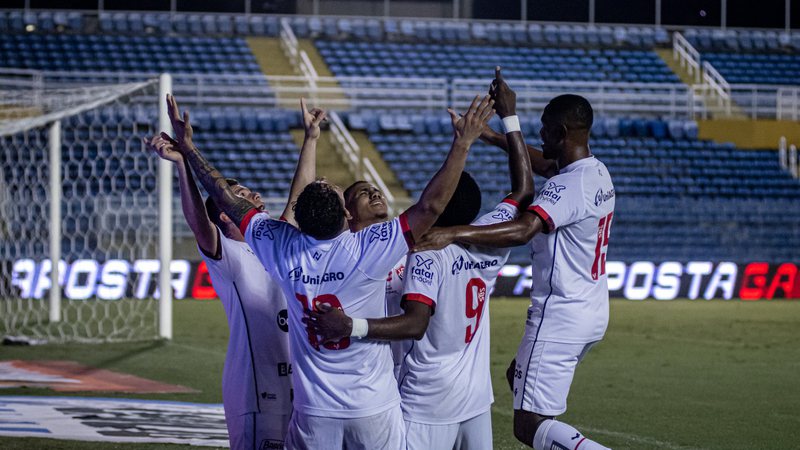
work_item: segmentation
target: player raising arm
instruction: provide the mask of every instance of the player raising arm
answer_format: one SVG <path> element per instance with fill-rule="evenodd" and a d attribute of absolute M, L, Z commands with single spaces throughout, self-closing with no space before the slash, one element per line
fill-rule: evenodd
<path fill-rule="evenodd" d="M 551 100 L 543 112 L 541 134 L 544 158 L 555 161 L 560 169 L 547 183 L 531 207 L 516 220 L 484 227 L 464 226 L 432 231 L 418 247 L 437 248 L 453 241 L 499 247 L 518 245 L 530 241 L 532 258 L 533 285 L 525 332 L 516 357 L 507 372 L 514 394 L 514 433 L 519 440 L 537 450 L 556 448 L 590 450 L 606 448 L 581 435 L 574 427 L 553 419 L 566 411 L 566 401 L 576 366 L 594 344 L 603 338 L 608 322 L 608 293 L 605 263 L 615 202 L 614 186 L 605 165 L 591 155 L 588 143 L 594 113 L 588 100 L 576 95 L 562 95 Z"/>
<path fill-rule="evenodd" d="M 407 448 L 412 450 L 443 449 L 486 449 L 492 447 L 491 405 L 493 400 L 490 372 L 489 298 L 500 268 L 508 258 L 509 250 L 453 244 L 440 251 L 413 252 L 408 258 L 403 295 L 404 315 L 380 319 L 368 319 L 368 337 L 375 339 L 418 339 L 407 351 L 400 370 L 400 385 L 401 403 L 407 431 Z M 481 207 L 481 193 L 475 181 L 464 172 L 457 188 L 444 212 L 437 221 L 436 227 L 472 223 L 487 224 L 511 220 L 531 202 L 533 194 L 532 175 L 526 149 L 515 112 L 515 93 L 506 85 L 498 67 L 491 91 L 497 112 L 503 119 L 511 146 L 509 164 L 512 192 L 492 211 L 473 222 Z M 309 325 L 324 337 L 336 340 L 350 334 L 354 321 L 337 308 L 326 312 L 311 312 Z"/>
<path fill-rule="evenodd" d="M 146 141 L 148 147 L 163 159 L 175 163 L 178 175 L 183 214 L 198 243 L 198 248 L 207 267 L 214 287 L 224 306 L 229 325 L 230 335 L 222 379 L 223 402 L 231 449 L 261 448 L 266 444 L 283 446 L 291 409 L 286 301 L 280 287 L 264 272 L 249 270 L 260 264 L 237 227 L 210 197 L 204 203 L 185 159 L 175 148 L 178 143 L 163 133 Z M 303 177 L 313 179 L 313 160 L 310 174 L 308 170 L 308 154 L 314 152 L 319 133 L 319 124 L 326 115 L 320 110 L 307 111 L 305 102 L 301 100 L 306 136 L 299 162 L 296 182 L 303 183 Z M 264 204 L 260 195 L 231 179 L 226 179 L 228 184 L 237 196 L 248 201 L 257 209 L 264 210 Z M 170 97 L 169 113 L 172 120 L 179 115 L 176 106 Z M 187 120 L 184 125 L 184 139 L 192 139 L 191 127 Z M 289 207 L 287 217 L 293 219 L 293 212 Z M 264 342 L 273 343 L 267 347 Z"/>
<path fill-rule="evenodd" d="M 286 448 L 403 448 L 404 430 L 388 344 L 357 339 L 364 333 L 357 333 L 336 343 L 322 344 L 316 334 L 307 332 L 301 321 L 305 312 L 327 304 L 364 317 L 379 316 L 384 310 L 385 274 L 408 249 L 414 238 L 421 236 L 437 218 L 449 200 L 465 162 L 469 147 L 480 134 L 493 113 L 492 102 L 488 97 L 476 98 L 460 124 L 447 159 L 426 188 L 418 203 L 393 220 L 372 225 L 354 233 L 348 230 L 342 194 L 339 188 L 323 181 L 313 182 L 304 188 L 295 204 L 295 217 L 300 229 L 275 220 L 242 202 L 232 192 L 221 176 L 193 145 L 182 144 L 180 148 L 203 185 L 223 210 L 240 228 L 263 265 L 281 286 L 289 302 L 289 330 L 293 371 L 294 409 L 286 442 Z M 176 141 L 181 142 L 180 132 L 176 126 Z"/>

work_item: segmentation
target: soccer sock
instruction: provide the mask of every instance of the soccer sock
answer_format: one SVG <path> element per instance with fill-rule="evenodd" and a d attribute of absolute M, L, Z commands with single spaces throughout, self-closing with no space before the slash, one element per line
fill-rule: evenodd
<path fill-rule="evenodd" d="M 585 437 L 573 427 L 565 423 L 550 419 L 547 419 L 539 424 L 533 440 L 533 448 L 536 450 L 609 450 L 609 449 Z"/>

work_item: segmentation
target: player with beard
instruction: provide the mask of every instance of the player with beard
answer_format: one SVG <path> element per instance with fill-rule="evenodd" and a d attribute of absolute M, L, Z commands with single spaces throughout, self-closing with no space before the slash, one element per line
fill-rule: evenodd
<path fill-rule="evenodd" d="M 300 231 L 285 222 L 276 221 L 235 196 L 220 173 L 206 160 L 196 147 L 184 143 L 182 138 L 188 126 L 188 114 L 183 123 L 173 124 L 180 150 L 211 197 L 241 230 L 262 264 L 279 284 L 288 298 L 290 343 L 293 369 L 294 407 L 285 448 L 337 449 L 342 448 L 398 449 L 405 447 L 405 435 L 389 349 L 386 344 L 362 339 L 370 330 L 366 320 L 357 323 L 351 336 L 334 343 L 322 344 L 314 333 L 304 327 L 302 319 L 309 310 L 317 310 L 325 304 L 368 317 L 385 314 L 384 292 L 386 273 L 403 254 L 407 253 L 415 238 L 427 231 L 444 209 L 455 188 L 470 146 L 480 136 L 493 112 L 493 103 L 488 96 L 482 99 L 477 96 L 460 122 L 455 127 L 451 150 L 441 168 L 427 185 L 418 202 L 395 219 L 367 227 L 356 233 L 349 232 L 342 193 L 339 188 L 323 181 L 311 183 L 302 190 L 295 205 L 295 215 Z"/>
<path fill-rule="evenodd" d="M 431 231 L 417 247 L 428 249 L 440 248 L 455 241 L 476 245 L 503 247 L 529 243 L 531 247 L 533 285 L 524 336 L 507 374 L 514 396 L 514 433 L 518 440 L 536 449 L 598 450 L 607 448 L 584 436 L 570 425 L 554 419 L 566 411 L 566 400 L 576 367 L 593 345 L 602 339 L 608 324 L 608 290 L 605 264 L 615 203 L 615 191 L 607 167 L 590 153 L 589 135 L 593 120 L 593 109 L 585 98 L 575 95 L 562 95 L 552 99 L 542 113 L 542 155 L 556 171 L 529 209 L 514 221 L 482 227 L 463 226 Z"/>
<path fill-rule="evenodd" d="M 291 410 L 291 392 L 286 301 L 280 287 L 263 272 L 250 270 L 261 265 L 238 228 L 210 197 L 204 203 L 185 159 L 176 149 L 177 142 L 164 133 L 146 141 L 148 147 L 163 159 L 173 162 L 177 169 L 183 214 L 196 239 L 201 256 L 205 262 L 215 290 L 224 307 L 230 332 L 222 379 L 223 403 L 231 449 L 276 448 L 283 447 Z M 282 217 L 294 223 L 294 212 L 289 206 L 299 194 L 299 188 L 314 178 L 309 172 L 309 162 L 313 166 L 316 146 L 325 112 L 319 109 L 307 110 L 305 100 L 300 100 L 305 130 L 305 138 L 288 204 Z M 232 179 L 225 179 L 235 195 L 250 202 L 257 210 L 264 211 L 264 203 L 260 195 Z M 173 121 L 178 115 L 177 104 L 169 97 L 169 116 Z M 191 131 L 185 138 L 191 140 Z"/>
<path fill-rule="evenodd" d="M 368 319 L 370 331 L 366 336 L 371 339 L 415 339 L 401 363 L 399 385 L 407 434 L 407 448 L 413 450 L 442 449 L 486 449 L 492 447 L 491 407 L 493 400 L 489 361 L 490 353 L 489 301 L 499 270 L 507 260 L 510 250 L 453 243 L 441 250 L 416 252 L 409 255 L 402 297 L 406 313 L 400 316 L 382 319 Z M 531 202 L 533 194 L 532 174 L 526 148 L 515 111 L 515 93 L 506 85 L 498 68 L 490 91 L 495 101 L 495 108 L 506 125 L 512 192 L 490 212 L 475 220 L 481 206 L 481 192 L 472 177 L 463 172 L 455 193 L 436 223 L 437 227 L 472 224 L 485 225 L 512 220 Z M 312 312 L 308 325 L 326 339 L 337 340 L 352 333 L 353 320 L 337 309 L 326 308 L 321 312 Z M 378 325 L 393 322 L 399 325 L 381 330 Z"/>

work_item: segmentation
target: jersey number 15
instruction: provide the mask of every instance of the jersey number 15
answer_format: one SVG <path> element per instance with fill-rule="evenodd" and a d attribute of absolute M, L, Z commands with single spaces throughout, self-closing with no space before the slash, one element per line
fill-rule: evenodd
<path fill-rule="evenodd" d="M 591 270 L 592 280 L 598 280 L 600 276 L 605 275 L 606 271 L 606 256 L 608 248 L 610 229 L 613 215 L 613 211 L 605 217 L 601 218 L 598 224 L 597 241 L 595 251 L 595 258 Z"/>

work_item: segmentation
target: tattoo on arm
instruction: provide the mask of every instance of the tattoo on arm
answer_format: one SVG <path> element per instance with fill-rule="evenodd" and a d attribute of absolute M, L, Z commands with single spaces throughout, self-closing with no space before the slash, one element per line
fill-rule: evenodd
<path fill-rule="evenodd" d="M 252 204 L 246 200 L 235 195 L 228 184 L 225 178 L 199 151 L 195 146 L 190 151 L 186 152 L 185 157 L 195 172 L 197 178 L 217 204 L 221 210 L 225 212 L 236 225 L 239 226 L 247 213 L 254 208 Z"/>

